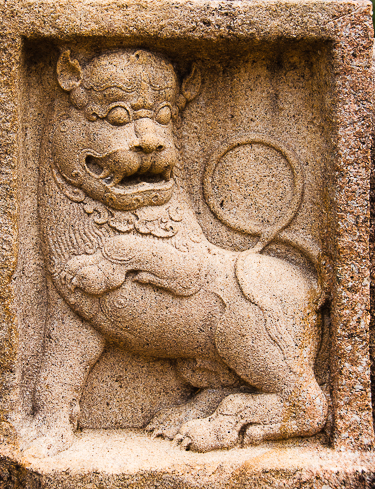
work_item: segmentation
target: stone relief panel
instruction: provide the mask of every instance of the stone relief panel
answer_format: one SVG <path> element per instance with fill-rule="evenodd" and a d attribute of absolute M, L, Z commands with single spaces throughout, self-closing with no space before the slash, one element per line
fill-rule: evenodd
<path fill-rule="evenodd" d="M 25 451 L 36 456 L 54 455 L 72 445 L 77 427 L 137 427 L 177 443 L 183 448 L 201 452 L 319 433 L 327 421 L 327 400 L 314 367 L 322 339 L 321 307 L 326 297 L 325 251 L 321 243 L 324 238 L 324 196 L 316 192 L 325 164 L 323 155 L 329 143 L 321 133 L 316 109 L 313 105 L 294 127 L 301 128 L 309 117 L 313 129 L 300 145 L 301 134 L 283 136 L 283 127 L 274 128 L 265 120 L 282 111 L 283 94 L 268 111 L 271 96 L 264 94 L 263 124 L 249 124 L 248 100 L 242 98 L 239 78 L 245 78 L 247 58 L 236 77 L 229 74 L 235 63 L 228 62 L 229 83 L 240 85 L 229 105 L 222 96 L 223 111 L 237 112 L 230 130 L 214 115 L 209 79 L 220 68 L 192 62 L 182 71 L 165 56 L 144 48 L 133 47 L 75 55 L 74 50 L 63 48 L 46 81 L 57 88 L 49 90 L 50 106 L 44 109 L 45 126 L 40 132 L 39 173 L 33 177 L 38 186 L 38 201 L 31 216 L 41 226 L 35 238 L 40 276 L 41 317 L 45 313 L 44 333 L 39 330 L 35 344 L 44 340 L 44 349 L 35 359 L 25 350 L 32 367 L 24 366 L 26 386 L 27 372 L 39 372 L 35 388 L 24 389 L 27 428 L 23 434 Z M 307 73 L 306 92 L 314 85 L 314 67 L 302 64 Z M 123 392 L 110 387 L 116 375 L 120 385 L 129 383 Z M 294 78 L 294 91 L 301 91 L 302 75 Z M 222 68 L 215 90 L 226 80 Z M 144 393 L 134 399 L 139 383 Z M 96 389 L 102 402 L 95 406 Z M 106 416 L 100 411 L 113 403 Z M 255 106 L 261 98 L 259 92 L 254 97 Z M 134 398 L 133 404 L 118 401 Z M 316 143 L 307 157 L 309 144 Z M 101 386 L 107 376 L 107 387 Z"/>

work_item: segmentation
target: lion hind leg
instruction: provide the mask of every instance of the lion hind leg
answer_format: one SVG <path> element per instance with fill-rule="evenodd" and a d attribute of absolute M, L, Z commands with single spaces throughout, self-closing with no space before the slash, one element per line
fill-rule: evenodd
<path fill-rule="evenodd" d="M 262 441 L 282 439 L 298 436 L 309 436 L 321 430 L 324 425 L 327 414 L 327 403 L 324 395 L 315 379 L 313 369 L 313 358 L 314 346 L 318 338 L 315 322 L 316 318 L 309 297 L 309 284 L 305 283 L 305 289 L 295 284 L 295 291 L 290 293 L 284 277 L 277 286 L 273 287 L 271 277 L 263 281 L 268 272 L 261 267 L 262 261 L 255 257 L 255 267 L 253 275 L 253 283 L 247 287 L 253 296 L 247 300 L 244 295 L 236 298 L 227 308 L 216 330 L 215 341 L 218 352 L 227 365 L 237 373 L 244 381 L 260 390 L 260 394 L 233 394 L 224 399 L 215 412 L 207 418 L 194 420 L 183 425 L 176 437 L 176 441 L 182 447 L 201 452 L 222 448 L 229 448 L 241 442 L 242 437 L 248 443 L 258 443 Z M 297 268 L 291 268 L 291 272 L 297 282 L 300 278 Z M 309 341 L 303 341 L 307 329 Z"/>
<path fill-rule="evenodd" d="M 300 393 L 294 392 L 288 396 L 276 394 L 233 394 L 225 398 L 213 414 L 206 418 L 193 420 L 183 425 L 174 439 L 182 448 L 202 452 L 225 448 L 231 448 L 236 445 L 254 445 L 265 441 L 282 439 L 300 436 L 310 436 L 318 432 L 323 428 L 327 413 L 327 405 L 325 397 L 318 385 L 314 385 Z"/>

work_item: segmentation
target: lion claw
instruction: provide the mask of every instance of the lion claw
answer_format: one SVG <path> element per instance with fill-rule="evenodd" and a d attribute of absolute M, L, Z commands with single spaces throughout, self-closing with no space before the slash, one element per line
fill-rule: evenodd
<path fill-rule="evenodd" d="M 192 439 L 188 436 L 183 435 L 179 433 L 179 434 L 176 435 L 173 441 L 174 446 L 178 447 L 183 450 L 188 450 L 190 446 L 192 443 Z"/>

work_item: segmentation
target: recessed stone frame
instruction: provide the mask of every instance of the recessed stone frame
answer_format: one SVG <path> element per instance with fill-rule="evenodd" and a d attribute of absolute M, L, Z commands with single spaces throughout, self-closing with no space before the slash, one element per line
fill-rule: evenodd
<path fill-rule="evenodd" d="M 320 1 L 214 2 L 175 0 L 163 0 L 159 2 L 128 2 L 98 1 L 76 4 L 64 1 L 7 2 L 1 6 L 0 102 L 0 267 L 1 307 L 0 362 L 1 434 L 9 442 L 16 442 L 10 414 L 14 411 L 19 393 L 18 357 L 20 353 L 16 304 L 20 288 L 14 275 L 16 269 L 19 238 L 19 189 L 27 185 L 19 170 L 22 166 L 25 115 L 23 111 L 22 73 L 30 43 L 49 43 L 56 46 L 87 40 L 108 46 L 139 45 L 160 50 L 172 50 L 171 46 L 181 46 L 193 56 L 209 45 L 217 49 L 240 49 L 249 44 L 275 46 L 281 43 L 305 42 L 325 46 L 328 54 L 327 124 L 332 142 L 331 166 L 327 174 L 327 197 L 328 219 L 326 259 L 324 264 L 331 273 L 330 298 L 327 303 L 330 319 L 331 352 L 330 357 L 333 426 L 332 439 L 334 448 L 367 449 L 374 441 L 371 402 L 369 344 L 370 271 L 369 250 L 369 218 L 371 99 L 372 95 L 371 62 L 372 46 L 371 3 L 367 1 L 324 2 Z"/>

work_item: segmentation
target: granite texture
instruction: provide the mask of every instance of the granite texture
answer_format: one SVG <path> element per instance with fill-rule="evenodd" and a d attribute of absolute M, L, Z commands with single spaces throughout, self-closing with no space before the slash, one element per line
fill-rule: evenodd
<path fill-rule="evenodd" d="M 0 225 L 1 347 L 0 373 L 2 458 L 0 480 L 2 487 L 265 487 L 373 487 L 374 438 L 370 372 L 370 187 L 372 107 L 372 40 L 371 3 L 366 1 L 162 2 L 7 2 L 1 5 L 0 112 Z M 138 87 L 133 95 L 115 94 L 114 86 L 126 92 L 133 81 Z M 100 94 L 112 89 L 107 99 Z"/>
<path fill-rule="evenodd" d="M 375 115 L 373 112 L 372 148 L 371 153 L 372 165 L 371 165 L 370 188 L 370 264 L 371 268 L 370 270 L 371 274 L 370 291 L 370 352 L 371 374 L 371 391 L 372 395 L 373 419 L 375 424 L 375 342 L 375 263 L 375 169 L 375 134 L 374 130 L 375 126 Z M 375 44 L 374 42 L 373 57 L 373 78 L 375 81 Z"/>
<path fill-rule="evenodd" d="M 151 440 L 144 435 L 125 430 L 86 430 L 74 447 L 54 457 L 43 460 L 35 459 L 26 463 L 24 459 L 9 460 L 0 467 L 3 487 L 35 489 L 40 487 L 69 489 L 78 488 L 101 489 L 128 488 L 229 489 L 236 488 L 256 489 L 261 488 L 272 489 L 277 488 L 340 489 L 344 487 L 359 489 L 373 489 L 375 480 L 374 471 L 374 455 L 367 452 L 340 452 L 322 447 L 320 443 L 293 442 L 290 446 L 270 443 L 261 446 L 219 451 L 202 454 L 182 451 L 163 439 Z M 103 453 L 102 446 L 107 447 Z"/>

